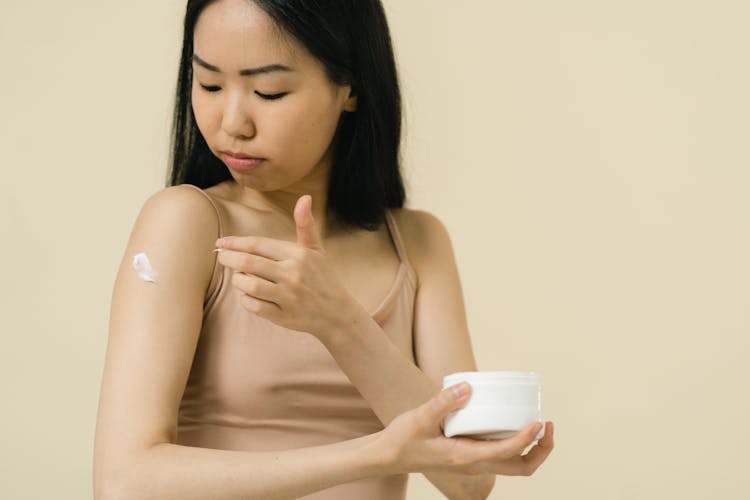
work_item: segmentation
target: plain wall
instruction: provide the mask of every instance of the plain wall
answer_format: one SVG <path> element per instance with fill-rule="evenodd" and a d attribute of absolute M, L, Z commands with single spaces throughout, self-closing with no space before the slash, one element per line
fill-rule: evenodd
<path fill-rule="evenodd" d="M 750 328 L 750 153 L 748 145 L 750 106 L 750 3 L 743 1 L 498 1 L 388 0 L 386 4 L 396 47 L 405 102 L 404 166 L 410 194 L 408 206 L 433 212 L 448 226 L 457 256 L 475 351 L 482 370 L 535 370 L 543 376 L 545 417 L 556 422 L 556 450 L 533 477 L 498 477 L 492 499 L 741 499 L 750 491 L 747 471 Z M 0 496 L 13 499 L 90 498 L 94 430 L 113 281 L 136 215 L 147 197 L 163 187 L 184 1 L 133 0 L 129 2 L 4 0 L 0 6 L 0 141 L 3 173 L 2 316 L 5 329 L 0 337 L 2 402 Z M 414 473 L 408 499 L 441 498 L 435 487 Z"/>

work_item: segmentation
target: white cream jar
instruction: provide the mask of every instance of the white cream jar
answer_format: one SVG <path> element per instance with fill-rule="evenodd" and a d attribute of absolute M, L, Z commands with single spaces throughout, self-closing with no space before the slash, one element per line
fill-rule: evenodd
<path fill-rule="evenodd" d="M 544 435 L 545 427 L 542 405 L 542 387 L 539 375 L 535 372 L 513 371 L 478 371 L 454 373 L 443 378 L 443 389 L 465 380 L 471 385 L 472 391 L 468 400 L 462 408 L 449 414 L 444 421 L 443 430 L 445 437 L 465 436 L 477 439 L 503 439 L 513 436 L 529 424 L 536 421 L 540 422 L 544 425 L 537 435 L 538 440 Z"/>

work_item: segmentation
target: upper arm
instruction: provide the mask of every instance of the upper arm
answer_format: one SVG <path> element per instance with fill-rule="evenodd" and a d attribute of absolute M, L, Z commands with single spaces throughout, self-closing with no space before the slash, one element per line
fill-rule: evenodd
<path fill-rule="evenodd" d="M 469 333 L 461 284 L 456 262 L 449 234 L 443 223 L 431 213 L 420 210 L 402 210 L 402 233 L 410 260 L 418 276 L 418 288 L 415 301 L 413 334 L 415 357 L 417 364 L 427 376 L 441 387 L 443 377 L 448 374 L 461 371 L 473 371 L 477 369 Z"/>
<path fill-rule="evenodd" d="M 157 192 L 145 202 L 135 222 L 115 280 L 111 302 L 108 341 L 102 379 L 95 437 L 94 464 L 96 476 L 127 463 L 131 454 L 162 442 L 172 442 L 176 436 L 177 413 L 192 362 L 202 322 L 203 302 L 216 258 L 212 251 L 218 232 L 218 223 L 215 211 L 209 200 L 192 188 L 181 186 L 173 186 Z M 155 284 L 141 280 L 132 266 L 133 256 L 144 251 L 157 275 Z"/>

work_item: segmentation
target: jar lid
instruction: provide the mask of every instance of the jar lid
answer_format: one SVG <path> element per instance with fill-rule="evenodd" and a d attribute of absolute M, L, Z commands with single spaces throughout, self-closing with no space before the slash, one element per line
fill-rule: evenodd
<path fill-rule="evenodd" d="M 538 373 L 527 371 L 471 371 L 469 372 L 457 372 L 445 376 L 443 380 L 444 387 L 452 385 L 461 381 L 476 382 L 527 382 L 540 383 L 540 377 Z"/>

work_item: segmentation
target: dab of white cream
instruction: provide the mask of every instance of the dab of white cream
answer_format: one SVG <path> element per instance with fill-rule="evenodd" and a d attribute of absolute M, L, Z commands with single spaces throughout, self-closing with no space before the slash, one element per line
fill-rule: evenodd
<path fill-rule="evenodd" d="M 132 265 L 135 270 L 143 281 L 155 283 L 155 279 L 157 274 L 153 269 L 148 258 L 146 254 L 142 252 L 136 255 L 133 260 Z"/>

